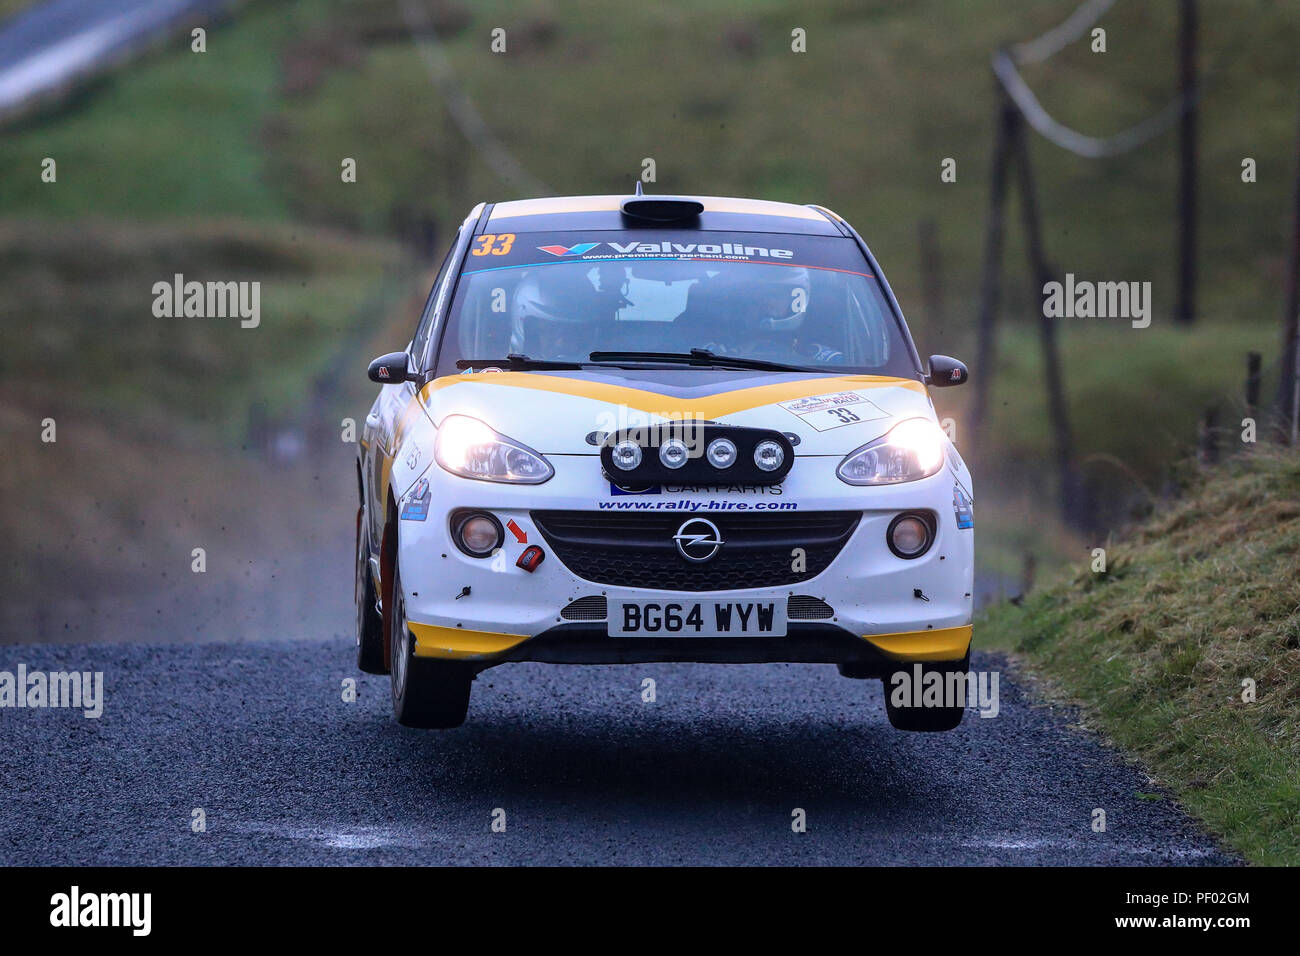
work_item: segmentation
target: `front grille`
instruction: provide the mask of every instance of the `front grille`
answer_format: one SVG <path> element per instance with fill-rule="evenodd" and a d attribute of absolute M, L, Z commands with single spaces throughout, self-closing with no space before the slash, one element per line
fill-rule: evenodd
<path fill-rule="evenodd" d="M 788 620 L 823 620 L 832 618 L 834 614 L 833 608 L 826 602 L 818 598 L 805 595 L 793 595 L 788 599 L 787 614 Z"/>
<path fill-rule="evenodd" d="M 788 600 L 787 620 L 823 620 L 833 618 L 834 609 L 822 599 L 806 595 L 792 595 Z M 564 607 L 560 613 L 562 618 L 573 621 L 603 621 L 608 617 L 606 596 L 592 595 L 576 599 Z"/>
<path fill-rule="evenodd" d="M 605 596 L 593 595 L 580 598 L 571 602 L 562 609 L 560 613 L 563 619 L 576 621 L 598 621 L 605 620 L 607 616 L 607 602 Z"/>
<path fill-rule="evenodd" d="M 839 553 L 859 523 L 860 511 L 830 511 L 791 513 L 727 513 L 706 515 L 718 528 L 724 543 L 711 561 L 690 563 L 677 550 L 673 536 L 689 518 L 703 515 L 544 510 L 530 515 L 557 558 L 577 576 L 598 584 L 658 590 L 709 591 L 793 585 L 810 579 L 823 571 Z M 796 564 L 795 548 L 804 549 L 802 564 Z"/>

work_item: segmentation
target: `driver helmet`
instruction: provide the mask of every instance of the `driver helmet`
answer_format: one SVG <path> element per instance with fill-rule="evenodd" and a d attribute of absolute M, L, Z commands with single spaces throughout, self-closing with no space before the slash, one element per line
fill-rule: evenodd
<path fill-rule="evenodd" d="M 810 292 L 809 270 L 801 266 L 767 266 L 762 271 L 763 281 L 750 286 L 753 301 L 756 311 L 755 330 L 765 332 L 794 332 L 802 326 Z"/>
<path fill-rule="evenodd" d="M 596 328 L 601 315 L 602 296 L 587 275 L 587 270 L 572 264 L 562 264 L 530 270 L 521 281 L 515 293 L 511 316 L 511 351 L 546 360 L 584 360 L 595 347 Z"/>

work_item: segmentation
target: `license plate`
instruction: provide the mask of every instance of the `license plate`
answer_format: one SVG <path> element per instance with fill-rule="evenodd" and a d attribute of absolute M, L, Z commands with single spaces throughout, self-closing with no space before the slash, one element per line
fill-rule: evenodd
<path fill-rule="evenodd" d="M 787 601 L 782 598 L 750 601 L 698 600 L 651 600 L 647 601 L 611 600 L 608 633 L 614 637 L 641 636 L 684 637 L 759 636 L 785 636 L 787 631 Z"/>

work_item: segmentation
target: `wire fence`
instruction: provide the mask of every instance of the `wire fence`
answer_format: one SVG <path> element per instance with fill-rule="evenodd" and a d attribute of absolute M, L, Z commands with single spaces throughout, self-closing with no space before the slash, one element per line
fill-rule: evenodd
<path fill-rule="evenodd" d="M 1080 39 L 1114 4 L 1116 0 L 1086 0 L 1073 14 L 1060 24 L 1036 38 L 1013 46 L 1009 52 L 1017 64 L 1030 64 L 1044 61 Z"/>
<path fill-rule="evenodd" d="M 1007 51 L 998 51 L 993 58 L 993 70 L 1004 90 L 1029 125 L 1051 143 L 1076 155 L 1087 158 L 1107 158 L 1130 152 L 1157 137 L 1177 123 L 1185 112 L 1195 108 L 1200 95 L 1200 85 L 1190 94 L 1177 96 L 1159 112 L 1115 135 L 1103 138 L 1089 136 L 1071 128 L 1052 117 L 1042 106 L 1017 69 L 1016 62 Z"/>
<path fill-rule="evenodd" d="M 1042 105 L 1019 71 L 1019 66 L 1044 62 L 1084 36 L 1114 5 L 1115 0 L 1086 0 L 1065 21 L 1036 38 L 996 52 L 992 59 L 993 71 L 1005 93 L 1030 126 L 1047 140 L 1062 149 L 1085 158 L 1109 158 L 1132 151 L 1156 138 L 1179 122 L 1185 113 L 1196 108 L 1203 88 L 1200 81 L 1192 90 L 1178 94 L 1161 110 L 1109 138 L 1090 136 L 1070 127 L 1053 117 Z"/>

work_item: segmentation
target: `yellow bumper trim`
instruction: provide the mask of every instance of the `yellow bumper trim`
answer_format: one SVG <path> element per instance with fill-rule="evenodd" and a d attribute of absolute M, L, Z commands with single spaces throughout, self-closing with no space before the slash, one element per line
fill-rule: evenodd
<path fill-rule="evenodd" d="M 414 656 L 425 658 L 456 659 L 476 658 L 502 653 L 527 640 L 529 636 L 478 631 L 408 622 L 408 627 L 415 637 Z"/>
<path fill-rule="evenodd" d="M 863 639 L 874 645 L 891 659 L 902 661 L 953 661 L 965 657 L 970 645 L 972 634 L 972 625 L 957 627 L 875 635 L 862 635 Z"/>

